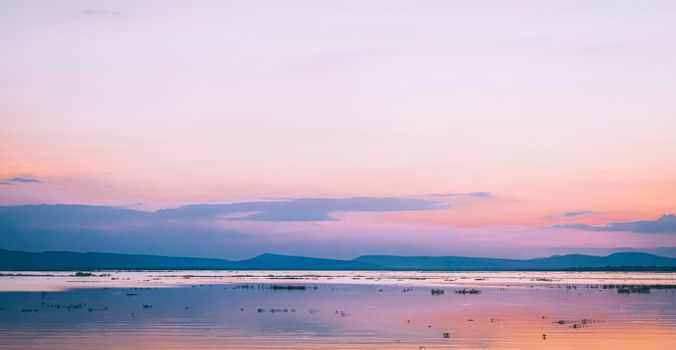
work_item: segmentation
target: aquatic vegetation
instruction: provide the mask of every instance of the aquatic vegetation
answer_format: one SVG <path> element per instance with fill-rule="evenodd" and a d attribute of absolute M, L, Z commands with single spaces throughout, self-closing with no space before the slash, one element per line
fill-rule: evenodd
<path fill-rule="evenodd" d="M 436 296 L 440 295 L 444 295 L 445 293 L 444 289 L 433 289 L 429 292 L 431 292 L 431 295 L 435 295 Z"/>
<path fill-rule="evenodd" d="M 281 312 L 287 312 L 290 310 L 288 309 L 278 309 L 272 308 L 274 309 L 270 309 L 271 314 L 272 313 Z"/>
<path fill-rule="evenodd" d="M 71 304 L 65 307 L 69 311 L 73 309 L 82 309 L 88 304 L 84 303 L 79 303 L 75 304 Z"/>
<path fill-rule="evenodd" d="M 93 273 L 87 272 L 77 272 L 73 275 L 76 277 L 89 277 L 96 276 Z"/>
<path fill-rule="evenodd" d="M 234 289 L 265 289 L 266 287 L 262 285 L 258 284 L 241 284 L 233 287 L 231 288 Z"/>
<path fill-rule="evenodd" d="M 462 295 L 471 294 L 481 294 L 481 290 L 477 289 L 464 289 L 460 290 L 455 290 L 455 293 L 458 294 L 464 294 Z"/>
<path fill-rule="evenodd" d="M 88 307 L 88 312 L 97 312 L 108 311 L 109 309 L 108 307 L 100 308 L 94 308 L 90 307 L 89 309 Z"/>
<path fill-rule="evenodd" d="M 650 294 L 652 289 L 676 289 L 676 285 L 628 285 L 624 284 L 620 285 L 606 284 L 601 286 L 604 289 L 616 289 L 618 294 Z"/>
<path fill-rule="evenodd" d="M 651 288 L 648 286 L 628 286 L 624 287 L 619 287 L 616 289 L 618 294 L 624 294 L 641 293 L 646 294 L 651 292 Z"/>
<path fill-rule="evenodd" d="M 244 285 L 237 285 L 232 288 L 235 289 L 256 289 L 256 288 L 260 289 L 261 287 L 262 286 L 258 286 L 251 284 L 246 284 Z"/>
<path fill-rule="evenodd" d="M 352 316 L 352 314 L 346 312 L 341 310 L 337 310 L 333 312 L 335 313 L 334 314 L 341 316 L 341 317 Z"/>
<path fill-rule="evenodd" d="M 302 285 L 272 285 L 269 289 L 276 290 L 285 290 L 292 291 L 299 290 L 303 290 L 303 291 L 307 289 L 307 287 Z M 313 289 L 317 289 L 316 285 Z"/>
<path fill-rule="evenodd" d="M 554 323 L 562 325 L 568 325 L 573 328 L 582 328 L 587 327 L 591 324 L 602 322 L 599 320 L 585 319 L 581 319 L 579 320 L 559 320 L 554 322 Z"/>

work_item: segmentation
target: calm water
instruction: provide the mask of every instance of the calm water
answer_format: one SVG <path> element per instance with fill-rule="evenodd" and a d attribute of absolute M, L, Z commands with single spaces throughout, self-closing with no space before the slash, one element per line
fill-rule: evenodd
<path fill-rule="evenodd" d="M 0 276 L 0 348 L 35 348 L 39 349 L 90 348 L 336 348 L 340 349 L 377 348 L 427 349 L 440 348 L 561 348 L 676 349 L 676 289 L 651 289 L 649 293 L 618 293 L 616 288 L 602 289 L 602 284 L 674 284 L 674 274 L 532 273 L 445 273 L 307 272 L 119 272 L 89 277 L 74 277 L 72 273 L 45 273 L 53 276 L 30 276 Z M 456 290 L 480 290 L 479 294 L 456 294 Z M 442 295 L 432 295 L 431 289 L 444 290 Z M 295 289 L 274 289 L 289 286 Z"/>

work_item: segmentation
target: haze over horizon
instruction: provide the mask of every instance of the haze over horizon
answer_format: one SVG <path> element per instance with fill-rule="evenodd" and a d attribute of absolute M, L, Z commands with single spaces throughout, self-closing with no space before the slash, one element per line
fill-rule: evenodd
<path fill-rule="evenodd" d="M 487 5 L 469 1 L 426 1 L 252 2 L 236 0 L 191 2 L 119 1 L 0 2 L 0 248 L 31 251 L 66 250 L 242 259 L 266 252 L 332 258 L 351 258 L 366 254 L 429 255 L 529 258 L 571 253 L 604 255 L 617 251 L 643 251 L 676 257 L 676 69 L 676 2 L 664 0 L 632 1 L 501 1 Z"/>

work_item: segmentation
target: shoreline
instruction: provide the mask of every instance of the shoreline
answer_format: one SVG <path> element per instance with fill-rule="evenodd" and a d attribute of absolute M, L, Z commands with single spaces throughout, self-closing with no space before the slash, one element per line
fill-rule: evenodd
<path fill-rule="evenodd" d="M 676 273 L 620 272 L 526 272 L 522 271 L 508 272 L 501 271 L 467 272 L 453 272 L 349 271 L 221 271 L 195 270 L 189 271 L 166 270 L 162 271 L 95 271 L 84 273 L 41 271 L 0 271 L 0 292 L 22 292 L 61 291 L 80 288 L 165 288 L 204 285 L 259 284 L 314 285 L 367 285 L 380 286 L 470 288 L 514 288 L 559 287 L 570 285 L 596 285 L 663 286 L 667 288 L 676 288 Z"/>

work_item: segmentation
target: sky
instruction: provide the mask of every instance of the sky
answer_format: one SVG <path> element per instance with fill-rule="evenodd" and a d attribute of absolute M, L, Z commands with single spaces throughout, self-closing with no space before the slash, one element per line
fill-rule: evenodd
<path fill-rule="evenodd" d="M 1 0 L 0 13 L 0 206 L 0 249 L 106 251 L 241 258 L 264 252 L 347 258 L 363 254 L 415 254 L 532 257 L 574 252 L 603 254 L 622 249 L 676 254 L 676 183 L 676 2 L 668 0 L 428 1 L 67 1 Z M 33 214 L 19 215 L 8 207 L 33 204 L 75 204 L 113 210 L 94 217 L 79 207 L 32 207 Z M 113 208 L 137 218 L 133 226 Z"/>

